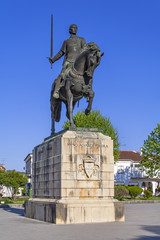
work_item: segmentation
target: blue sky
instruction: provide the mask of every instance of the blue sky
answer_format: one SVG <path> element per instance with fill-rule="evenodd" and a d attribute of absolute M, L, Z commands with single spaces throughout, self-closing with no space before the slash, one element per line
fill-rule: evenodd
<path fill-rule="evenodd" d="M 99 1 L 89 0 L 74 1 L 70 0 L 52 1 L 54 0 L 38 1 L 2 0 L 0 4 L 0 31 L 1 35 L 0 40 L 0 109 L 1 113 L 0 124 L 0 162 L 6 164 L 7 169 L 11 169 L 22 170 L 24 166 L 24 159 L 28 153 L 46 137 L 50 135 L 50 127 L 51 123 L 50 112 L 50 90 L 53 81 L 60 72 L 63 60 L 60 60 L 54 64 L 52 71 L 46 58 L 50 53 L 50 17 L 53 12 L 54 27 L 54 43 L 53 50 L 55 55 L 59 50 L 64 40 L 69 37 L 68 29 L 70 24 L 75 23 L 78 25 L 78 35 L 85 38 L 87 42 L 94 41 L 100 47 L 101 51 L 105 53 L 98 68 L 95 70 L 93 82 L 93 89 L 95 93 L 93 104 L 93 110 L 99 110 L 105 116 L 109 117 L 114 127 L 118 130 L 121 144 L 120 150 L 134 150 L 139 151 L 144 141 L 160 120 L 159 102 L 160 78 L 160 0 L 103 0 Z M 65 119 L 65 109 L 63 106 L 62 113 L 62 119 L 56 126 L 56 131 L 61 130 Z M 75 107 L 74 113 L 86 107 L 86 100 L 81 100 L 79 108 Z"/>

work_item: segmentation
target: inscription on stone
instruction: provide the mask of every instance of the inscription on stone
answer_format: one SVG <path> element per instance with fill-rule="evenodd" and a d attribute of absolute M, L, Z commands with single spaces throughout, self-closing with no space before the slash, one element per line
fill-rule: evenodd
<path fill-rule="evenodd" d="M 73 143 L 71 139 L 67 144 L 69 146 L 80 147 L 95 148 L 105 147 L 106 148 L 107 147 L 108 149 L 108 145 L 106 144 L 101 144 L 100 142 L 100 144 L 88 141 L 84 142 L 82 142 L 78 140 L 76 141 L 75 139 Z"/>

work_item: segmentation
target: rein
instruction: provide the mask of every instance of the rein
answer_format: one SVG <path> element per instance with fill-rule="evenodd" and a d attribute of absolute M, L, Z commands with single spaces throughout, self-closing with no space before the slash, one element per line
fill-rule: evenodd
<path fill-rule="evenodd" d="M 79 76 L 83 76 L 85 74 L 82 74 L 78 73 L 78 72 L 74 67 L 73 65 L 72 70 L 74 75 L 75 74 Z"/>
<path fill-rule="evenodd" d="M 69 70 L 69 75 L 73 81 L 77 82 L 81 82 L 85 80 L 84 79 L 83 75 L 79 74 L 73 66 L 72 67 L 70 71 Z"/>

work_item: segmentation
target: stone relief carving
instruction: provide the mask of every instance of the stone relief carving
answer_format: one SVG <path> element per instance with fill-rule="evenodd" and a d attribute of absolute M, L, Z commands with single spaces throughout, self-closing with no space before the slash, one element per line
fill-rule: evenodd
<path fill-rule="evenodd" d="M 89 155 L 86 156 L 82 159 L 78 159 L 77 164 L 77 180 L 99 180 L 100 163 L 99 160 L 97 160 L 91 156 Z"/>

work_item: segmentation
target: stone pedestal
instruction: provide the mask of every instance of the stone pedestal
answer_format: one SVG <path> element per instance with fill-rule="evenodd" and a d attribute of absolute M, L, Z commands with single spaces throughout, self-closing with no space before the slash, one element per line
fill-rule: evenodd
<path fill-rule="evenodd" d="M 56 135 L 47 139 L 42 143 L 34 148 L 33 153 L 33 190 L 32 188 L 33 198 L 27 201 L 25 205 L 25 216 L 28 217 L 58 224 L 75 223 L 103 222 L 120 221 L 124 221 L 124 209 L 123 204 L 118 202 L 113 199 L 114 195 L 114 169 L 113 146 L 113 142 L 111 138 L 100 133 L 93 129 L 76 129 L 75 131 L 71 130 L 63 131 Z"/>

